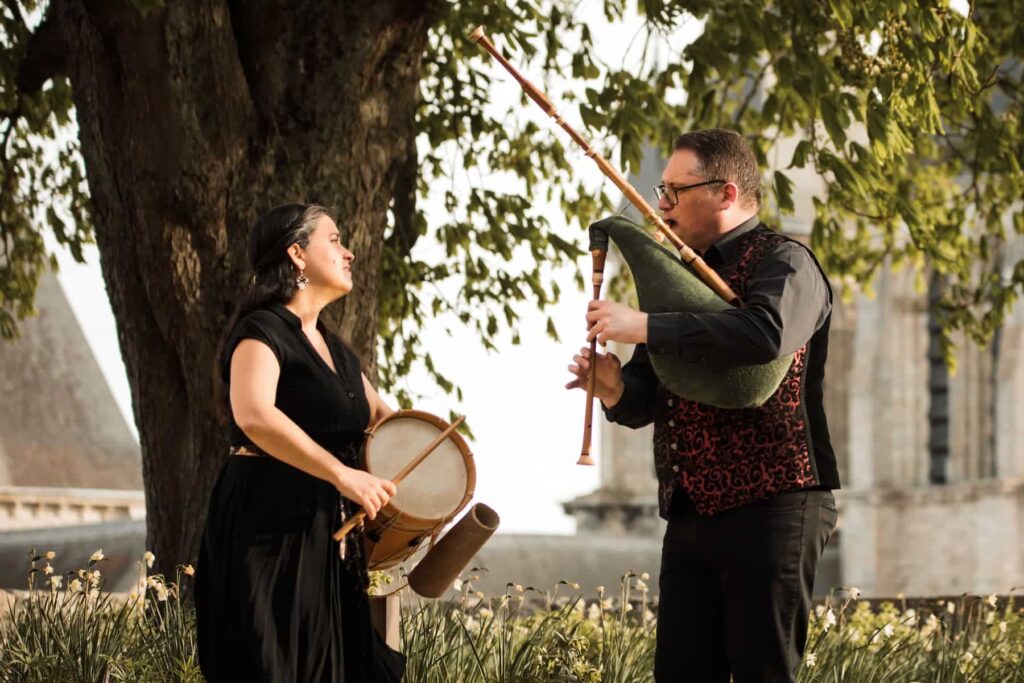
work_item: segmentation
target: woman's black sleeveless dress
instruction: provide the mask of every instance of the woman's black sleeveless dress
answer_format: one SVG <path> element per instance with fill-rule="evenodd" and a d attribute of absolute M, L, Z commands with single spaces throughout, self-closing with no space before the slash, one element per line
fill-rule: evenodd
<path fill-rule="evenodd" d="M 355 683 L 400 680 L 405 658 L 387 647 L 370 624 L 365 563 L 357 543 L 349 543 L 345 561 L 339 557 L 339 546 L 331 537 L 339 526 L 342 504 L 350 515 L 355 507 L 332 486 L 273 457 L 227 456 L 211 496 L 196 575 L 195 593 L 198 627 L 198 651 L 201 670 L 209 681 L 335 682 Z M 320 328 L 330 349 L 336 372 L 326 364 L 303 333 L 298 317 L 281 305 L 250 313 L 238 323 L 226 347 L 220 366 L 226 380 L 229 376 L 231 354 L 242 339 L 253 337 L 272 348 L 281 366 L 275 404 L 315 441 L 353 467 L 370 415 L 358 360 L 337 337 Z M 255 447 L 232 420 L 231 445 Z"/>

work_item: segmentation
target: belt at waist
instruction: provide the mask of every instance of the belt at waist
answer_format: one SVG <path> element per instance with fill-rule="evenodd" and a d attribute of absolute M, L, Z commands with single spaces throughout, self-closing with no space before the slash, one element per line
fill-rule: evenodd
<path fill-rule="evenodd" d="M 680 485 L 674 492 L 668 508 L 666 517 L 670 519 L 677 518 L 692 518 L 700 516 L 691 498 Z M 768 503 L 779 496 L 816 491 L 831 491 L 832 489 L 824 485 L 813 486 L 775 494 L 766 499 L 753 502 L 747 505 L 751 506 Z"/>
<path fill-rule="evenodd" d="M 272 458 L 272 456 L 253 444 L 245 444 L 243 445 L 234 445 L 229 447 L 229 455 L 236 456 L 264 458 Z M 354 457 L 351 453 L 331 453 L 344 463 L 351 463 Z"/>
<path fill-rule="evenodd" d="M 270 456 L 255 446 L 251 445 L 237 445 L 229 447 L 229 455 L 237 456 L 254 457 L 266 458 Z"/>

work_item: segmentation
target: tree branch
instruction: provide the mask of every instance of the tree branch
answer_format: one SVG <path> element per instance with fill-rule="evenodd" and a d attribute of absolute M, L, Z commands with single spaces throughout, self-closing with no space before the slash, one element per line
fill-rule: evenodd
<path fill-rule="evenodd" d="M 4 0 L 4 4 L 12 14 L 12 16 L 18 23 L 19 33 L 21 37 L 29 34 L 29 30 L 17 0 Z"/>
<path fill-rule="evenodd" d="M 877 222 L 883 222 L 891 220 L 894 216 L 891 214 L 887 215 L 879 214 L 872 214 L 862 210 L 857 209 L 837 199 L 836 204 L 842 209 L 852 214 L 865 219 Z"/>
<path fill-rule="evenodd" d="M 9 197 L 15 197 L 17 188 L 17 176 L 14 172 L 12 159 L 8 155 L 8 147 L 21 113 L 16 108 L 8 119 L 8 127 L 0 144 L 0 181 L 2 181 L 5 194 Z M 3 257 L 2 262 L 8 266 L 11 262 L 9 232 L 6 222 L 0 222 L 0 244 L 3 248 Z"/>
<path fill-rule="evenodd" d="M 395 250 L 402 258 L 406 258 L 419 237 L 416 204 L 419 169 L 418 158 L 414 136 L 409 136 L 404 157 L 396 163 L 394 171 L 396 176 L 394 195 L 393 213 L 395 218 L 395 228 L 385 242 L 387 247 Z"/>
<path fill-rule="evenodd" d="M 739 125 L 746 111 L 754 98 L 759 92 L 760 86 L 770 66 L 774 65 L 774 58 L 769 58 L 759 72 L 751 85 L 750 89 L 740 107 L 734 117 L 734 124 Z"/>
<path fill-rule="evenodd" d="M 48 9 L 45 18 L 36 31 L 30 36 L 25 56 L 18 68 L 15 83 L 19 94 L 28 95 L 37 92 L 48 79 L 66 73 L 68 52 L 57 18 L 58 11 L 56 8 L 59 2 L 54 2 Z"/>
<path fill-rule="evenodd" d="M 12 197 L 16 189 L 17 183 L 15 175 L 12 171 L 13 160 L 8 155 L 8 149 L 10 141 L 17 126 L 21 113 L 20 108 L 17 108 L 6 116 L 8 124 L 8 127 L 4 134 L 2 141 L 0 141 L 0 177 L 3 181 L 5 191 L 10 192 Z"/>

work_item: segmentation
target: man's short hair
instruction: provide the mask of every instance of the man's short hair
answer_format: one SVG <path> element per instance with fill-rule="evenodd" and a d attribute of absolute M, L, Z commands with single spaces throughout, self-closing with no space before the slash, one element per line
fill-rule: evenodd
<path fill-rule="evenodd" d="M 739 133 L 727 129 L 713 128 L 687 132 L 677 137 L 674 143 L 674 151 L 686 149 L 692 151 L 698 158 L 700 165 L 696 172 L 706 179 L 721 179 L 735 183 L 739 190 L 739 201 L 741 206 L 747 207 L 752 204 L 756 207 L 760 207 L 761 199 L 761 175 L 755 155 L 746 141 Z"/>

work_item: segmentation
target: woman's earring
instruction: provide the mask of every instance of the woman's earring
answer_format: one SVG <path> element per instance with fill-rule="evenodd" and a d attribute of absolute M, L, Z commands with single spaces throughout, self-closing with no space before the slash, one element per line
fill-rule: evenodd
<path fill-rule="evenodd" d="M 296 279 L 296 285 L 299 291 L 302 291 L 306 289 L 309 283 L 309 279 L 304 274 L 301 269 L 299 274 Z"/>

